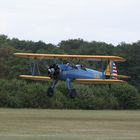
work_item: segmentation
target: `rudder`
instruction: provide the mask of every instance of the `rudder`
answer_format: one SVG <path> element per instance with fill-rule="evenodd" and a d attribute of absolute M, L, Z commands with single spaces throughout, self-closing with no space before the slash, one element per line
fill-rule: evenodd
<path fill-rule="evenodd" d="M 107 79 L 117 79 L 117 76 L 118 74 L 116 65 L 114 61 L 110 61 L 105 71 L 105 75 Z"/>

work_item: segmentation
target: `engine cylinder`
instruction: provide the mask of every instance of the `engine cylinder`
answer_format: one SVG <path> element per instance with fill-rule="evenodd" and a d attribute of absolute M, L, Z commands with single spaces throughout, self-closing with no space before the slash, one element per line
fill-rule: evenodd
<path fill-rule="evenodd" d="M 52 78 L 53 79 L 58 79 L 60 73 L 60 69 L 58 65 L 56 64 L 52 64 L 54 65 L 49 66 L 48 71 L 48 76 Z"/>

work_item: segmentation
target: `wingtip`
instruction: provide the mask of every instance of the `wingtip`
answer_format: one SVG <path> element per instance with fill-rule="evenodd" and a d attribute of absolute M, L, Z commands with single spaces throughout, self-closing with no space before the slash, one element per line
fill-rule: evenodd
<path fill-rule="evenodd" d="M 15 53 L 13 55 L 17 56 L 21 53 Z"/>

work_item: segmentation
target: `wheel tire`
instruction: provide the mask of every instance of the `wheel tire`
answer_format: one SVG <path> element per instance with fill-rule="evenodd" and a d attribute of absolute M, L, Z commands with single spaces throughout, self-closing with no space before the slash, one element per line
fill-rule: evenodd
<path fill-rule="evenodd" d="M 74 89 L 70 89 L 69 92 L 69 97 L 74 98 L 76 97 L 76 90 Z"/>
<path fill-rule="evenodd" d="M 54 91 L 53 88 L 49 87 L 47 91 L 47 95 L 50 97 L 52 97 L 54 95 Z"/>

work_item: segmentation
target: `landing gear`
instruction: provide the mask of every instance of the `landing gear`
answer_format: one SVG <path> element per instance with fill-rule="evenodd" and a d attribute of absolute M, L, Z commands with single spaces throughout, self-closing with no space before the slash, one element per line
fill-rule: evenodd
<path fill-rule="evenodd" d="M 76 90 L 74 89 L 69 89 L 68 94 L 70 98 L 75 98 L 76 96 Z"/>
<path fill-rule="evenodd" d="M 67 78 L 69 79 L 66 79 L 66 83 L 68 91 L 68 96 L 71 98 L 75 98 L 76 96 L 76 90 L 75 89 L 71 89 L 71 85 L 70 82 L 71 84 L 71 79 Z"/>
<path fill-rule="evenodd" d="M 48 96 L 51 97 L 54 95 L 54 90 L 56 86 L 56 85 L 58 82 L 58 80 L 53 80 L 50 87 L 48 88 L 47 93 Z"/>
<path fill-rule="evenodd" d="M 58 81 L 60 72 L 60 69 L 58 65 L 56 64 L 51 65 L 48 69 L 48 75 L 52 80 L 53 78 L 53 80 L 50 87 L 48 88 L 47 93 L 48 96 L 51 97 L 54 95 L 54 90 Z"/>
<path fill-rule="evenodd" d="M 47 91 L 47 95 L 50 97 L 52 97 L 54 94 L 54 89 L 51 87 L 49 87 Z"/>

